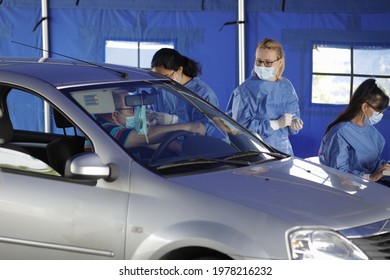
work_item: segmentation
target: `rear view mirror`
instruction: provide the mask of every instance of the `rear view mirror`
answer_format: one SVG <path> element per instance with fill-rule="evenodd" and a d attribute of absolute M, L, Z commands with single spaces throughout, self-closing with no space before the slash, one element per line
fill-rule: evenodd
<path fill-rule="evenodd" d="M 125 97 L 125 102 L 126 106 L 134 106 L 147 105 L 151 105 L 155 103 L 156 101 L 156 94 L 138 94 L 136 95 L 130 95 Z"/>

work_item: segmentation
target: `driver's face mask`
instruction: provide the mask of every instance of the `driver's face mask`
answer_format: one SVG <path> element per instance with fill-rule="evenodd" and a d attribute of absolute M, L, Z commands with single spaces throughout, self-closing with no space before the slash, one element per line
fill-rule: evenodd
<path fill-rule="evenodd" d="M 131 128 L 131 129 L 135 127 L 135 116 L 126 116 L 125 119 L 126 123 L 125 124 L 126 127 Z"/>
<path fill-rule="evenodd" d="M 147 143 L 150 141 L 148 141 L 147 132 L 148 128 L 147 127 L 146 110 L 145 105 L 143 105 L 135 109 L 135 115 L 133 116 L 126 116 L 125 119 L 125 126 L 132 129 L 135 128 L 138 134 L 143 135 L 145 135 Z"/>
<path fill-rule="evenodd" d="M 125 118 L 125 122 L 124 126 L 128 128 L 135 128 L 136 124 L 135 126 L 135 117 L 134 115 L 130 116 L 126 116 L 125 114 L 118 110 L 116 112 L 121 115 Z"/>

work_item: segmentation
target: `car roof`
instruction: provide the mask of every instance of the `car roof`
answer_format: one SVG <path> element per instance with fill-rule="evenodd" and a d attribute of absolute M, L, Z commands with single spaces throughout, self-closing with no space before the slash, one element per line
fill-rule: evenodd
<path fill-rule="evenodd" d="M 95 83 L 112 82 L 150 80 L 155 80 L 168 79 L 151 71 L 139 68 L 101 63 L 93 63 L 75 59 L 37 58 L 7 57 L 0 58 L 0 74 L 2 71 L 13 72 L 38 79 L 43 80 L 57 87 L 73 85 L 91 84 Z"/>

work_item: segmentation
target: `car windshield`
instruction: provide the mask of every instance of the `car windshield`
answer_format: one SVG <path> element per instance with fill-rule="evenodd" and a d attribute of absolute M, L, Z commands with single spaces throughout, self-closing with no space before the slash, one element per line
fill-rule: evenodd
<path fill-rule="evenodd" d="M 286 156 L 265 145 L 259 138 L 244 129 L 220 111 L 184 87 L 165 81 L 139 81 L 107 85 L 91 86 L 68 90 L 70 95 L 96 122 L 105 131 L 120 145 L 127 151 L 129 155 L 144 166 L 157 172 L 177 172 L 177 169 L 184 170 L 205 170 L 236 167 L 281 158 Z M 89 148 L 93 150 L 93 143 L 86 143 Z"/>

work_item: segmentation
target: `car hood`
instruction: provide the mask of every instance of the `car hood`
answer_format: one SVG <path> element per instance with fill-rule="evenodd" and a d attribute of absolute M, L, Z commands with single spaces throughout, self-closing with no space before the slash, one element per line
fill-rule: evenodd
<path fill-rule="evenodd" d="M 384 186 L 327 167 L 294 157 L 286 159 L 240 168 L 208 173 L 171 178 L 175 182 L 241 205 L 255 209 L 262 213 L 284 220 L 294 226 L 317 225 L 327 226 L 337 229 L 342 229 L 367 224 L 390 217 L 390 189 Z"/>

